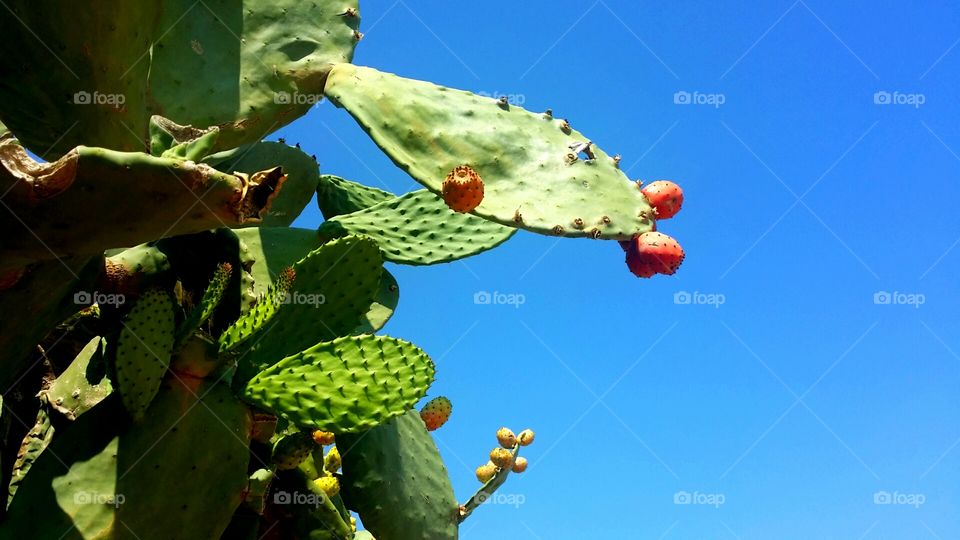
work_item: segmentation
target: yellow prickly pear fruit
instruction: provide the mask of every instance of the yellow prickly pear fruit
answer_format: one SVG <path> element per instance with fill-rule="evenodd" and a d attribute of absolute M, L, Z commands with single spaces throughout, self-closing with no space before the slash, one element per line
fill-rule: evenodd
<path fill-rule="evenodd" d="M 527 469 L 528 463 L 527 459 L 523 457 L 518 457 L 515 461 L 513 466 L 512 471 L 516 473 L 523 473 Z"/>
<path fill-rule="evenodd" d="M 338 479 L 333 476 L 322 476 L 313 481 L 315 486 L 322 490 L 328 497 L 334 497 L 340 492 L 340 485 Z"/>
<path fill-rule="evenodd" d="M 491 461 L 486 464 L 481 466 L 476 469 L 476 477 L 480 482 L 485 483 L 489 481 L 496 474 L 497 468 Z"/>
<path fill-rule="evenodd" d="M 514 463 L 514 459 L 512 454 L 509 450 L 502 448 L 495 448 L 490 453 L 490 461 L 498 467 L 506 469 L 512 467 Z"/>
<path fill-rule="evenodd" d="M 498 441 L 501 446 L 508 449 L 512 448 L 516 445 L 517 439 L 513 431 L 506 427 L 502 427 L 497 431 L 496 436 Z"/>
<path fill-rule="evenodd" d="M 337 448 L 334 446 L 326 455 L 324 459 L 324 469 L 328 472 L 332 474 L 338 471 L 341 466 L 341 457 Z"/>
<path fill-rule="evenodd" d="M 530 429 L 525 429 L 519 434 L 518 439 L 520 446 L 527 446 L 533 443 L 535 436 L 534 432 Z"/>

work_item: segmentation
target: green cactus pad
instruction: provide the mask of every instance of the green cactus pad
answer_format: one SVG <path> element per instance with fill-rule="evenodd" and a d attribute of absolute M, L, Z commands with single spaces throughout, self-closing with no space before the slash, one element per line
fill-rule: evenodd
<path fill-rule="evenodd" d="M 421 418 L 414 410 L 409 412 L 365 433 L 337 435 L 338 448 L 342 449 L 343 472 L 342 493 L 349 507 L 359 513 L 365 528 L 379 539 L 432 540 L 456 539 L 458 535 L 457 517 L 458 507 L 446 469 L 431 435 L 427 431 Z"/>
<path fill-rule="evenodd" d="M 34 151 L 56 159 L 78 144 L 91 144 L 121 150 L 143 151 L 151 115 L 158 114 L 178 123 L 200 127 L 220 126 L 219 149 L 229 149 L 253 142 L 304 114 L 320 98 L 326 75 L 334 63 L 350 61 L 358 39 L 359 16 L 346 14 L 348 9 L 357 9 L 357 0 L 248 0 L 242 3 L 177 0 L 143 4 L 117 0 L 103 0 L 85 10 L 65 10 L 54 0 L 8 0 L 4 5 L 7 16 L 0 18 L 0 73 L 0 118 Z"/>
<path fill-rule="evenodd" d="M 106 341 L 97 335 L 90 340 L 68 367 L 55 380 L 48 389 L 44 391 L 45 398 L 51 407 L 73 420 L 97 404 L 112 392 L 112 384 L 107 375 L 107 367 L 105 355 Z"/>
<path fill-rule="evenodd" d="M 241 260 L 251 263 L 249 268 L 253 281 L 253 292 L 258 297 L 266 293 L 269 287 L 285 268 L 292 266 L 322 245 L 320 239 L 315 230 L 289 227 L 259 227 L 255 228 L 236 229 L 234 232 L 241 242 Z"/>
<path fill-rule="evenodd" d="M 238 380 L 242 383 L 266 367 L 318 343 L 349 334 L 356 328 L 371 305 L 379 287 L 382 265 L 379 250 L 372 240 L 351 236 L 330 242 L 311 252 L 292 267 L 297 277 L 288 295 L 289 301 L 281 305 L 271 322 L 250 338 L 251 349 L 240 358 Z"/>
<path fill-rule="evenodd" d="M 316 161 L 298 148 L 275 142 L 259 142 L 209 156 L 203 161 L 225 173 L 239 172 L 250 174 L 280 166 L 286 178 L 280 191 L 272 201 L 269 209 L 259 225 L 283 227 L 291 225 L 313 198 L 319 179 L 319 169 Z"/>
<path fill-rule="evenodd" d="M 178 348 L 206 322 L 216 309 L 222 299 L 230 280 L 232 272 L 232 265 L 224 263 L 217 268 L 200 301 L 190 312 L 176 330 L 175 348 Z"/>
<path fill-rule="evenodd" d="M 48 411 L 45 406 L 41 406 L 38 411 L 35 423 L 28 432 L 22 442 L 13 467 L 8 492 L 7 504 L 9 505 L 34 463 L 53 440 L 54 431 Z"/>
<path fill-rule="evenodd" d="M 10 210 L 0 214 L 0 226 L 5 231 L 0 246 L 0 270 L 22 267 L 32 262 L 68 256 L 102 254 L 106 249 L 135 245 L 160 238 L 259 221 L 283 180 L 278 174 L 263 174 L 249 178 L 220 172 L 207 165 L 131 152 L 118 152 L 101 148 L 78 147 L 55 162 L 43 163 L 35 162 L 15 140 L 1 140 L 0 145 L 0 192 L 5 192 L 4 203 Z"/>
<path fill-rule="evenodd" d="M 471 215 L 454 212 L 436 195 L 427 190 L 419 190 L 378 204 L 363 210 L 336 217 L 321 224 L 319 231 L 321 237 L 336 237 L 346 234 L 363 235 L 373 239 L 379 244 L 385 259 L 396 263 L 414 265 L 426 265 L 449 262 L 471 256 L 496 247 L 510 238 L 517 230 Z"/>
<path fill-rule="evenodd" d="M 135 419 L 140 419 L 158 391 L 163 377 L 169 365 L 174 341 L 174 318 L 173 303 L 168 294 L 160 289 L 151 289 L 144 293 L 127 315 L 117 341 L 116 359 L 115 364 L 117 389 L 126 408 Z"/>
<path fill-rule="evenodd" d="M 653 229 L 652 210 L 634 182 L 630 182 L 608 154 L 592 146 L 595 159 L 570 161 L 567 154 L 578 154 L 571 146 L 590 141 L 582 134 L 565 126 L 565 121 L 463 91 L 399 77 L 368 68 L 342 64 L 332 69 L 324 91 L 336 105 L 345 108 L 392 159 L 422 185 L 439 194 L 446 176 L 457 166 L 468 165 L 478 172 L 484 181 L 485 197 L 473 213 L 499 223 L 543 234 L 624 240 Z"/>
<path fill-rule="evenodd" d="M 130 425 L 116 399 L 108 398 L 82 416 L 61 433 L 35 463 L 12 502 L 7 519 L 0 527 L 0 538 L 138 538 L 142 540 L 178 538 L 189 539 L 219 538 L 241 501 L 248 482 L 250 413 L 226 385 L 202 382 L 191 389 L 169 378 L 148 410 L 150 421 Z"/>
<path fill-rule="evenodd" d="M 375 333 L 384 327 L 392 316 L 398 306 L 400 293 L 398 284 L 395 278 L 384 268 L 382 272 L 379 289 L 373 302 L 360 324 L 352 333 L 354 335 Z"/>
<path fill-rule="evenodd" d="M 344 337 L 320 344 L 280 361 L 256 375 L 242 391 L 243 399 L 256 406 L 285 417 L 298 426 L 342 433 L 363 431 L 403 413 L 424 396 L 433 379 L 435 369 L 432 361 L 422 350 L 407 342 L 389 337 L 364 335 Z"/>
<path fill-rule="evenodd" d="M 277 441 L 273 448 L 271 457 L 278 470 L 288 470 L 296 468 L 310 456 L 317 446 L 311 434 L 307 432 L 298 432 L 284 436 Z"/>
<path fill-rule="evenodd" d="M 259 332 L 264 330 L 289 298 L 289 294 L 295 278 L 295 272 L 289 268 L 281 272 L 274 284 L 263 294 L 249 311 L 241 315 L 239 319 L 222 333 L 219 339 L 220 351 L 228 351 L 241 352 L 247 348 L 239 349 L 242 345 Z"/>
<path fill-rule="evenodd" d="M 331 219 L 339 215 L 349 214 L 375 205 L 381 202 L 393 199 L 395 195 L 389 192 L 354 182 L 332 175 L 321 175 L 317 189 L 317 203 L 325 219 Z"/>

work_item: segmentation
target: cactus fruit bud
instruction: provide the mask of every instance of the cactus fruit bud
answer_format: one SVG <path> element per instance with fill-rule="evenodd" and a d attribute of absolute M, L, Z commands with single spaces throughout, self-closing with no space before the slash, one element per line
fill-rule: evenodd
<path fill-rule="evenodd" d="M 669 236 L 658 232 L 647 232 L 640 235 L 632 241 L 626 255 L 626 260 L 629 270 L 638 277 L 647 278 L 657 274 L 673 275 L 682 263 L 685 257 L 684 251 L 676 240 Z"/>
<path fill-rule="evenodd" d="M 329 497 L 334 497 L 339 493 L 340 489 L 339 480 L 333 476 L 322 476 L 313 481 L 314 485 L 325 493 Z"/>
<path fill-rule="evenodd" d="M 527 469 L 528 463 L 527 459 L 523 457 L 518 457 L 515 462 L 513 466 L 512 471 L 516 473 L 523 473 Z"/>
<path fill-rule="evenodd" d="M 442 185 L 442 196 L 449 208 L 461 213 L 466 213 L 472 211 L 482 202 L 484 195 L 484 184 L 479 174 L 473 169 L 465 164 L 457 167 L 447 175 Z"/>
<path fill-rule="evenodd" d="M 324 464 L 323 466 L 326 471 L 331 474 L 336 473 L 341 467 L 342 462 L 341 457 L 337 448 L 333 447 L 326 455 L 324 459 Z"/>
<path fill-rule="evenodd" d="M 497 439 L 500 445 L 504 448 L 508 449 L 513 448 L 516 444 L 517 440 L 515 435 L 512 430 L 506 427 L 501 427 L 496 434 Z"/>
<path fill-rule="evenodd" d="M 315 430 L 312 434 L 314 441 L 318 444 L 322 446 L 326 446 L 335 443 L 335 437 L 334 433 L 320 430 Z"/>
<path fill-rule="evenodd" d="M 517 439 L 520 446 L 527 446 L 533 443 L 535 436 L 534 432 L 530 429 L 525 429 L 518 435 Z"/>
<path fill-rule="evenodd" d="M 450 417 L 452 410 L 452 404 L 450 400 L 442 395 L 428 402 L 420 411 L 420 415 L 426 426 L 428 431 L 434 431 L 446 423 Z"/>
<path fill-rule="evenodd" d="M 683 203 L 683 191 L 676 183 L 664 180 L 660 180 L 651 183 L 641 188 L 641 191 L 647 199 L 653 208 L 658 219 L 669 219 L 679 212 Z"/>
<path fill-rule="evenodd" d="M 514 463 L 514 459 L 512 453 L 508 450 L 504 448 L 495 448 L 490 453 L 490 461 L 499 468 L 507 469 L 512 467 Z"/>
<path fill-rule="evenodd" d="M 476 469 L 476 477 L 481 483 L 485 483 L 489 481 L 496 474 L 497 468 L 491 461 L 486 464 L 481 466 Z"/>

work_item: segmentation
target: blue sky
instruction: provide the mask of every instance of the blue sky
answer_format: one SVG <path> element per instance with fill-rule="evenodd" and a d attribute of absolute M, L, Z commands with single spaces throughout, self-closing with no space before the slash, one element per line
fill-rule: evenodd
<path fill-rule="evenodd" d="M 425 268 L 393 267 L 401 287 L 401 306 L 386 332 L 418 343 L 436 359 L 440 374 L 430 395 L 448 395 L 454 401 L 454 419 L 435 434 L 461 501 L 478 486 L 472 470 L 485 461 L 499 425 L 537 430 L 537 442 L 527 452 L 532 466 L 501 488 L 504 497 L 476 512 L 462 527 L 462 539 L 698 538 L 865 538 L 960 538 L 960 320 L 957 316 L 960 224 L 955 202 L 960 192 L 960 44 L 960 15 L 954 3 L 783 1 L 752 2 L 539 0 L 515 3 L 382 1 L 363 3 L 363 39 L 354 62 L 475 92 L 507 95 L 530 110 L 551 108 L 611 153 L 621 153 L 631 178 L 676 180 L 686 190 L 685 210 L 659 228 L 682 243 L 688 256 L 678 275 L 639 281 L 628 272 L 616 243 L 557 239 L 521 233 L 501 248 L 461 263 Z M 324 104 L 277 134 L 317 155 L 323 171 L 404 193 L 417 185 L 379 152 L 345 112 Z M 482 291 L 522 295 L 523 305 L 476 305 L 473 296 Z M 313 207 L 297 223 L 312 228 L 323 219 Z"/>

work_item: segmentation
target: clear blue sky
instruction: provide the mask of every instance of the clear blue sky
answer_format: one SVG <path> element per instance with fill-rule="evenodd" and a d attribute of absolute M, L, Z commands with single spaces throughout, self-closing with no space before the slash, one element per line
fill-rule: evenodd
<path fill-rule="evenodd" d="M 499 425 L 537 430 L 529 471 L 504 485 L 502 504 L 485 506 L 463 525 L 462 538 L 563 540 L 592 538 L 915 539 L 960 538 L 960 324 L 956 278 L 960 270 L 960 122 L 960 13 L 952 2 L 782 0 L 760 2 L 537 0 L 513 2 L 366 1 L 356 63 L 477 92 L 511 94 L 531 110 L 551 108 L 611 153 L 620 152 L 632 178 L 676 180 L 686 189 L 685 210 L 660 228 L 680 240 L 688 256 L 678 275 L 641 281 L 628 273 L 617 243 L 558 239 L 521 233 L 501 248 L 464 262 L 428 268 L 392 267 L 401 284 L 401 307 L 386 332 L 418 343 L 436 358 L 440 373 L 430 395 L 448 395 L 454 402 L 454 419 L 435 434 L 461 501 L 478 486 L 472 470 L 485 461 Z M 417 186 L 374 147 L 345 112 L 324 104 L 278 134 L 318 155 L 322 170 L 403 193 Z M 477 291 L 523 294 L 523 306 L 473 304 Z M 314 228 L 322 218 L 313 207 L 297 223 Z M 723 104 L 674 104 L 676 92 L 689 92 L 691 100 Z M 873 300 L 879 291 L 900 292 L 887 304 Z M 701 292 L 688 304 L 675 304 L 674 295 Z M 689 492 L 701 504 L 674 504 Z"/>

